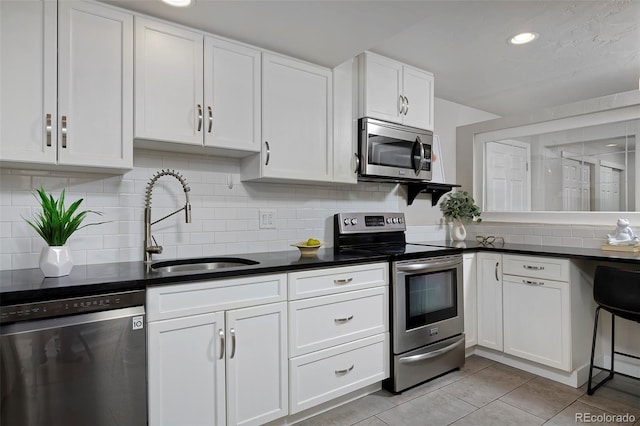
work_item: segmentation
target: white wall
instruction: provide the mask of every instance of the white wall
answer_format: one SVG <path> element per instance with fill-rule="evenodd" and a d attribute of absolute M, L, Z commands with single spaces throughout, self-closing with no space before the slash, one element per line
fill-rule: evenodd
<path fill-rule="evenodd" d="M 435 97 L 434 116 L 435 126 L 434 135 L 438 135 L 440 140 L 445 174 L 446 183 L 456 183 L 456 127 L 491 119 L 499 117 L 493 114 Z M 417 226 L 430 225 L 436 225 L 441 223 L 442 215 L 439 206 L 431 207 L 431 195 L 420 194 L 411 206 L 407 206 L 406 202 L 401 203 L 401 210 L 405 213 L 408 224 Z M 402 190 L 405 194 L 406 201 L 406 189 L 403 185 Z M 461 188 L 470 191 L 472 188 Z"/>

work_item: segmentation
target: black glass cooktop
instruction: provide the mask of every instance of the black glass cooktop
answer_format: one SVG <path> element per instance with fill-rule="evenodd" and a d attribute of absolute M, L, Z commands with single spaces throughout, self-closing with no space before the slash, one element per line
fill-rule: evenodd
<path fill-rule="evenodd" d="M 408 243 L 401 245 L 388 245 L 368 246 L 345 248 L 340 250 L 340 254 L 355 254 L 362 255 L 367 253 L 387 255 L 394 259 L 425 257 L 429 257 L 462 253 L 462 249 L 431 246 Z"/>

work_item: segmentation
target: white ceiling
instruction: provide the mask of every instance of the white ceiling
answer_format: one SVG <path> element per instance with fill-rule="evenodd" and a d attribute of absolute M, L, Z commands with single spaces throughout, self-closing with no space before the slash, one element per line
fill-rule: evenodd
<path fill-rule="evenodd" d="M 604 95 L 638 89 L 640 76 L 640 0 L 550 1 L 528 0 L 493 1 L 477 0 L 408 1 L 394 0 L 289 1 L 197 0 L 189 8 L 173 8 L 155 0 L 102 0 L 109 3 L 190 26 L 329 67 L 333 67 L 365 50 L 370 50 L 435 73 L 436 97 L 505 116 Z M 536 31 L 541 37 L 530 45 L 512 46 L 506 43 L 507 37 L 522 31 Z"/>

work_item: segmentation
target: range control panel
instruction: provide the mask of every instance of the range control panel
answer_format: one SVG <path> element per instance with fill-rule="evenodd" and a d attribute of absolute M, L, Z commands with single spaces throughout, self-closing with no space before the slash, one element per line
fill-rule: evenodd
<path fill-rule="evenodd" d="M 338 213 L 339 234 L 359 233 L 396 232 L 406 230 L 404 213 Z"/>

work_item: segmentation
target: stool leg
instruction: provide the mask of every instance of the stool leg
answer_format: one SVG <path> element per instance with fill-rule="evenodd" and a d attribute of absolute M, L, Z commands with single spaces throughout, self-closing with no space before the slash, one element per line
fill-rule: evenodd
<path fill-rule="evenodd" d="M 600 306 L 598 306 L 595 312 L 595 316 L 593 336 L 591 354 L 589 371 L 588 384 L 588 389 L 587 391 L 588 395 L 592 395 L 595 390 L 596 389 L 592 389 L 592 375 L 594 364 L 594 359 L 596 343 L 597 332 L 598 322 L 599 318 Z"/>
<path fill-rule="evenodd" d="M 615 336 L 615 316 L 612 312 L 611 317 L 611 322 L 612 326 L 611 333 L 611 362 L 609 375 L 607 379 L 608 380 L 614 377 L 614 358 Z"/>

